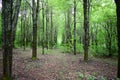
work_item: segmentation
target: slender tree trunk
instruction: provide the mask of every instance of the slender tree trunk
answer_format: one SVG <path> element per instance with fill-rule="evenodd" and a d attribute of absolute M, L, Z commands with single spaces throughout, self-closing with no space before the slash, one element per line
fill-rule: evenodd
<path fill-rule="evenodd" d="M 41 38 L 42 40 L 41 36 L 41 32 L 40 34 L 41 28 L 41 26 L 38 26 L 37 30 L 38 36 L 37 34 L 38 44 L 36 45 L 41 46 Z M 38 25 L 42 24 L 42 23 L 40 19 L 40 15 L 38 15 Z"/>
<path fill-rule="evenodd" d="M 105 36 L 106 34 L 106 47 L 109 53 L 108 57 L 112 57 L 113 53 L 112 55 L 112 25 L 109 24 L 112 22 L 106 22 L 106 24 L 104 26 L 106 32 Z"/>
<path fill-rule="evenodd" d="M 36 14 L 35 16 L 36 12 L 35 0 L 32 0 L 32 4 L 33 8 L 32 7 L 33 11 L 32 17 L 33 19 L 33 35 L 32 48 L 32 58 L 37 58 L 37 27 Z"/>
<path fill-rule="evenodd" d="M 57 43 L 57 38 L 58 32 L 57 31 L 57 27 L 55 27 L 54 34 L 54 45 L 58 44 Z"/>
<path fill-rule="evenodd" d="M 50 41 L 50 47 L 52 50 L 53 46 L 53 17 L 52 6 L 51 9 L 51 27 L 50 34 L 51 32 L 50 37 L 51 40 Z"/>
<path fill-rule="evenodd" d="M 97 38 L 98 32 L 98 25 L 96 23 L 95 35 L 95 48 L 97 54 L 98 52 L 98 36 Z"/>
<path fill-rule="evenodd" d="M 24 50 L 26 50 L 26 20 L 25 22 L 26 18 L 24 21 L 24 27 L 23 25 L 24 29 Z M 25 16 L 24 16 L 25 18 L 27 17 Z"/>
<path fill-rule="evenodd" d="M 22 23 L 23 19 L 21 15 L 21 42 L 20 40 L 21 44 L 21 48 L 23 45 L 23 24 Z"/>
<path fill-rule="evenodd" d="M 13 33 L 13 47 L 15 47 L 14 44 L 16 33 L 17 26 L 16 28 L 17 24 L 18 18 L 18 15 L 20 10 L 21 2 L 23 0 L 16 0 L 14 11 L 12 14 L 12 18 L 13 22 L 12 21 Z"/>
<path fill-rule="evenodd" d="M 88 61 L 88 56 L 89 42 L 89 9 L 90 5 L 89 4 L 89 0 L 83 0 L 84 14 L 84 61 Z"/>
<path fill-rule="evenodd" d="M 76 0 L 74 0 L 74 55 L 76 55 Z"/>
<path fill-rule="evenodd" d="M 32 7 L 33 11 L 32 9 L 33 13 L 32 15 L 33 21 L 33 35 L 32 48 L 32 58 L 35 59 L 37 58 L 37 21 L 39 10 L 39 0 L 37 0 L 37 6 L 36 8 L 35 0 L 32 0 L 33 9 Z"/>
<path fill-rule="evenodd" d="M 68 43 L 67 42 L 67 37 L 66 39 L 67 35 L 67 13 L 65 13 L 65 26 L 64 39 L 64 44 Z"/>
<path fill-rule="evenodd" d="M 42 23 L 43 28 L 42 41 L 42 54 L 44 54 L 44 3 L 42 3 L 42 20 L 43 18 L 42 22 L 43 24 Z"/>
<path fill-rule="evenodd" d="M 13 4 L 13 0 L 2 0 L 2 41 L 3 55 L 3 75 L 2 80 L 12 80 L 12 57 L 13 53 L 12 55 L 13 51 L 13 39 L 12 32 L 13 34 L 12 29 L 13 31 L 12 24 L 12 11 L 13 13 L 12 8 Z"/>
<path fill-rule="evenodd" d="M 66 44 L 69 45 L 67 46 L 71 48 L 71 42 L 72 44 L 71 37 L 72 39 L 71 30 L 71 8 L 69 8 L 67 14 L 67 19 L 66 32 Z"/>
<path fill-rule="evenodd" d="M 120 0 L 115 0 L 116 6 L 117 19 L 117 31 L 118 43 L 118 68 L 117 77 L 120 78 Z"/>
<path fill-rule="evenodd" d="M 24 35 L 24 50 L 26 50 L 26 13 L 22 16 L 24 16 L 24 21 L 23 25 L 24 23 L 23 27 L 24 31 L 23 29 L 24 33 L 23 31 Z M 24 4 L 25 8 L 24 6 L 25 13 L 26 11 L 26 6 Z"/>
<path fill-rule="evenodd" d="M 90 45 L 94 45 L 94 34 L 92 26 L 90 29 Z"/>
<path fill-rule="evenodd" d="M 49 23 L 48 14 L 49 14 L 48 11 L 49 13 L 48 6 L 48 0 L 47 0 L 46 7 L 46 46 L 48 50 L 48 21 Z"/>
<path fill-rule="evenodd" d="M 66 39 L 67 29 L 67 21 L 66 17 L 67 17 L 65 12 L 64 17 L 65 21 L 64 25 L 65 23 L 64 27 L 65 25 L 64 29 L 66 30 L 63 31 L 62 38 L 62 44 L 66 44 L 67 43 Z"/>

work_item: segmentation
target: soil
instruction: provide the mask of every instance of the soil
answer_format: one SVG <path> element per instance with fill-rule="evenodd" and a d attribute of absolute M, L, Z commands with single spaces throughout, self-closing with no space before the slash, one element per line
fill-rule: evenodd
<path fill-rule="evenodd" d="M 83 61 L 83 56 L 79 54 L 75 55 L 68 53 L 62 53 L 59 49 L 55 49 L 46 51 L 46 54 L 43 55 L 41 54 L 39 48 L 38 51 L 37 58 L 36 60 L 32 60 L 31 57 L 32 52 L 31 49 L 28 49 L 24 51 L 23 49 L 16 49 L 14 50 L 13 59 L 13 79 L 16 80 L 102 80 L 103 78 L 107 80 L 115 80 L 117 73 L 117 61 L 113 59 L 107 58 L 108 59 L 98 58 L 90 57 L 90 59 L 87 63 Z M 3 71 L 2 70 L 2 53 L 0 49 L 0 78 L 1 76 Z"/>

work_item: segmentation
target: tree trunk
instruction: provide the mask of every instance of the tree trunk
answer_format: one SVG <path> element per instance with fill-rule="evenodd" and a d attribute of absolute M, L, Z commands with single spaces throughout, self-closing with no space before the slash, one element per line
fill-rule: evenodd
<path fill-rule="evenodd" d="M 112 57 L 113 53 L 112 55 L 112 25 L 109 24 L 111 24 L 110 20 L 109 22 L 107 21 L 104 27 L 106 32 L 105 36 L 106 34 L 106 47 L 109 53 L 107 56 L 110 57 Z"/>
<path fill-rule="evenodd" d="M 32 58 L 35 59 L 37 58 L 37 21 L 39 10 L 39 0 L 37 0 L 37 6 L 36 8 L 35 0 L 32 0 L 32 4 L 33 6 L 32 10 L 33 12 L 32 16 L 33 20 L 33 35 L 32 48 Z"/>
<path fill-rule="evenodd" d="M 67 29 L 67 21 L 66 17 L 67 19 L 67 15 L 68 14 L 64 13 L 64 17 L 65 21 L 64 26 L 65 26 L 62 36 L 62 44 L 66 44 L 67 43 L 66 39 Z"/>
<path fill-rule="evenodd" d="M 53 28 L 55 29 L 54 32 L 54 45 L 58 44 L 57 43 L 57 41 L 58 31 L 57 33 L 58 28 L 57 27 Z"/>
<path fill-rule="evenodd" d="M 88 56 L 89 42 L 89 6 L 90 8 L 89 0 L 83 0 L 84 14 L 84 61 L 88 61 Z"/>
<path fill-rule="evenodd" d="M 97 38 L 98 32 L 98 25 L 96 23 L 95 35 L 95 48 L 97 54 L 98 52 L 98 36 Z"/>
<path fill-rule="evenodd" d="M 3 75 L 2 80 L 12 80 L 12 60 L 13 46 L 13 39 L 12 32 L 13 34 L 12 29 L 13 29 L 12 26 L 12 11 L 13 13 L 12 8 L 13 0 L 2 0 L 2 41 L 3 55 Z"/>
<path fill-rule="evenodd" d="M 50 41 L 50 47 L 52 50 L 53 46 L 53 15 L 52 6 L 51 9 L 51 24 L 50 37 L 51 40 Z"/>
<path fill-rule="evenodd" d="M 37 37 L 38 41 L 37 45 L 40 46 L 41 46 L 41 38 L 42 40 L 41 36 L 40 30 L 41 32 L 41 26 L 38 26 L 37 29 Z M 38 25 L 41 25 L 42 23 L 40 19 L 40 15 L 38 15 Z"/>
<path fill-rule="evenodd" d="M 66 44 L 69 45 L 67 46 L 71 48 L 72 41 L 71 40 L 72 37 L 71 32 L 71 8 L 69 8 L 67 14 L 67 19 L 66 32 Z"/>
<path fill-rule="evenodd" d="M 117 19 L 117 31 L 118 43 L 118 68 L 117 77 L 120 78 L 120 0 L 115 0 L 116 6 Z"/>
<path fill-rule="evenodd" d="M 76 55 L 76 0 L 74 0 L 74 55 Z"/>
<path fill-rule="evenodd" d="M 49 20 L 48 15 L 49 14 L 48 11 L 49 13 L 48 6 L 48 0 L 47 0 L 46 7 L 46 47 L 48 50 L 48 24 Z"/>
<path fill-rule="evenodd" d="M 24 23 L 23 28 L 23 30 L 24 32 L 23 31 L 24 35 L 23 42 L 24 46 L 24 50 L 26 50 L 26 30 L 27 32 L 26 25 L 26 12 L 23 16 L 24 17 L 24 21 L 23 25 Z M 26 6 L 24 4 L 25 8 L 24 6 L 25 13 L 26 11 Z"/>
<path fill-rule="evenodd" d="M 23 38 L 24 50 L 26 50 L 26 20 L 25 22 L 26 18 L 24 21 L 24 27 L 23 25 L 24 29 L 23 27 L 24 31 L 24 38 Z M 26 17 L 25 15 L 24 17 Z"/>
<path fill-rule="evenodd" d="M 43 28 L 42 41 L 42 54 L 44 54 L 44 3 L 42 3 L 42 20 L 43 18 L 42 22 L 43 24 L 42 23 Z"/>
<path fill-rule="evenodd" d="M 12 21 L 13 33 L 13 47 L 15 47 L 14 44 L 16 33 L 16 31 L 17 27 L 16 29 L 18 19 L 18 15 L 20 10 L 21 2 L 23 0 L 16 0 L 15 7 L 14 11 L 12 15 L 13 17 L 12 16 L 13 23 Z"/>
<path fill-rule="evenodd" d="M 21 15 L 21 38 L 20 42 L 21 44 L 21 48 L 23 45 L 23 26 L 22 22 L 23 24 L 23 19 Z"/>

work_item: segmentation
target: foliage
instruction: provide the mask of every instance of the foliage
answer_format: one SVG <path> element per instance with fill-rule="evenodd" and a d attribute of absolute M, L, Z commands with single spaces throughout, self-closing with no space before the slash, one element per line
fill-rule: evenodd
<path fill-rule="evenodd" d="M 97 78 L 97 77 L 90 75 L 86 75 L 80 72 L 78 72 L 78 75 L 80 79 L 91 80 L 96 80 Z M 105 77 L 101 76 L 100 79 L 101 80 L 107 80 Z"/>
<path fill-rule="evenodd" d="M 37 58 L 33 56 L 32 59 L 32 60 L 36 60 Z"/>
<path fill-rule="evenodd" d="M 104 25 L 109 24 L 106 22 L 110 21 L 109 25 L 112 24 L 111 28 L 112 26 L 113 31 L 111 31 L 112 37 L 112 41 L 111 50 L 113 54 L 113 56 L 116 55 L 117 51 L 117 46 L 116 33 L 117 35 L 116 28 L 116 21 L 115 6 L 114 2 L 111 0 L 112 1 L 106 0 L 102 0 L 95 1 L 97 0 L 92 0 L 91 4 L 90 17 L 90 44 L 89 53 L 96 56 L 105 56 L 109 55 L 109 52 L 106 45 L 106 36 L 108 35 L 105 30 Z M 53 10 L 53 29 L 57 28 L 57 33 L 53 32 L 53 36 L 55 33 L 57 36 L 57 43 L 54 44 L 55 48 L 59 47 L 65 52 L 73 52 L 73 14 L 73 0 L 46 0 L 44 1 L 45 5 L 44 5 L 46 11 L 46 9 L 46 5 L 48 5 L 48 7 L 49 13 L 48 11 L 49 16 L 49 20 L 48 24 L 49 30 L 48 32 L 50 33 L 50 29 L 51 25 L 50 20 L 50 13 L 51 7 Z M 32 36 L 31 37 L 32 31 L 32 18 L 31 20 L 32 14 L 31 12 L 32 8 L 31 1 L 29 0 L 25 1 L 22 1 L 21 9 L 19 17 L 19 21 L 18 21 L 16 34 L 15 47 L 20 47 L 25 45 L 22 42 L 24 37 L 23 34 L 23 29 L 21 29 L 21 27 L 22 25 L 24 29 L 24 22 L 26 27 L 25 31 L 29 34 L 26 34 L 27 41 L 26 44 L 27 44 L 26 47 L 27 47 L 31 46 Z M 77 23 L 77 32 L 76 30 L 77 36 L 77 44 L 76 42 L 77 53 L 83 53 L 83 44 L 84 40 L 83 38 L 84 34 L 83 27 L 83 1 L 81 0 L 76 0 L 77 2 L 77 19 L 76 17 Z M 68 9 L 71 9 L 71 19 L 72 19 L 70 24 L 71 28 L 72 39 L 72 43 L 68 44 L 66 43 L 62 43 L 63 39 L 63 34 L 65 34 L 65 26 L 66 26 L 65 22 L 67 18 L 65 18 L 65 16 L 67 13 Z M 40 6 L 38 24 L 38 32 L 37 30 L 38 37 L 38 41 L 37 39 L 38 46 L 42 46 L 42 36 L 46 36 L 44 35 L 42 35 L 42 18 L 41 3 L 43 2 L 40 2 Z M 2 28 L 0 25 L 0 47 L 1 45 Z M 26 9 L 26 20 L 24 17 L 24 13 Z M 91 37 L 91 36 L 93 36 L 93 42 Z M 96 45 L 96 39 L 97 41 L 97 48 Z M 46 30 L 46 26 L 45 24 L 45 28 Z M 22 23 L 21 21 L 22 18 Z M 45 22 L 46 24 L 46 19 Z M 46 12 L 45 10 L 45 14 Z M 1 22 L 0 24 L 1 26 Z M 46 15 L 45 16 L 46 18 Z M 46 45 L 46 42 L 45 43 Z M 50 45 L 50 42 L 49 43 Z"/>

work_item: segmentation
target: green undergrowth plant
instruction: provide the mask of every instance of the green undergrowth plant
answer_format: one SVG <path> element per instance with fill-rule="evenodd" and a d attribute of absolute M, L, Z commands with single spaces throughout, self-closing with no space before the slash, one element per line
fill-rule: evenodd
<path fill-rule="evenodd" d="M 98 80 L 96 79 L 98 78 L 93 75 L 87 75 L 83 73 L 79 72 L 78 73 L 78 77 L 79 79 L 92 80 Z M 100 79 L 101 80 L 107 80 L 105 77 L 101 76 Z M 117 80 L 119 80 L 118 78 Z"/>
<path fill-rule="evenodd" d="M 71 53 L 72 51 L 72 49 L 66 44 L 64 44 L 60 46 L 60 50 L 61 49 L 63 53 Z"/>
<path fill-rule="evenodd" d="M 2 80 L 13 80 L 13 78 L 11 77 L 2 76 Z"/>
<path fill-rule="evenodd" d="M 59 48 L 61 49 L 63 53 L 73 53 L 73 47 L 74 49 L 73 44 L 62 44 Z M 83 51 L 83 44 L 81 44 L 77 43 L 76 46 L 76 52 L 79 53 L 83 53 L 84 49 Z"/>
<path fill-rule="evenodd" d="M 120 80 L 120 78 L 115 79 L 118 80 Z"/>
<path fill-rule="evenodd" d="M 32 57 L 32 60 L 36 60 L 37 58 L 36 57 Z"/>

